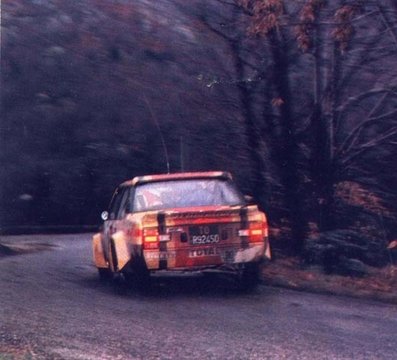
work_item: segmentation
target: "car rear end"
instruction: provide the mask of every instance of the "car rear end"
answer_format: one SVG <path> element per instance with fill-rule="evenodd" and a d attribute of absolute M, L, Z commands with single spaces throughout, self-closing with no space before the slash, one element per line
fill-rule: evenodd
<path fill-rule="evenodd" d="M 232 207 L 220 206 L 193 208 L 159 212 L 145 215 L 142 220 L 142 245 L 143 255 L 148 270 L 152 272 L 167 271 L 191 272 L 196 271 L 231 271 L 243 268 L 249 264 L 260 264 L 266 259 L 270 259 L 270 250 L 268 240 L 268 227 L 265 214 L 259 211 L 257 207 L 240 205 Z"/>

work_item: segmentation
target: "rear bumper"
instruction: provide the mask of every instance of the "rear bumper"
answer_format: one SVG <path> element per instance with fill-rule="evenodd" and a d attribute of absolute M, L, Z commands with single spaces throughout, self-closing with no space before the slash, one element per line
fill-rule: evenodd
<path fill-rule="evenodd" d="M 184 272 L 205 271 L 233 271 L 242 264 L 253 263 L 260 263 L 267 259 L 266 245 L 263 243 L 251 244 L 248 248 L 244 249 L 237 247 L 198 247 L 181 250 L 169 250 L 165 251 L 155 250 L 144 250 L 144 259 L 148 270 L 153 271 L 160 270 Z"/>
<path fill-rule="evenodd" d="M 205 266 L 200 267 L 178 268 L 162 270 L 150 270 L 150 274 L 156 277 L 161 278 L 181 278 L 188 277 L 186 278 L 197 277 L 202 277 L 206 275 L 216 274 L 223 275 L 235 275 L 247 265 L 257 265 L 259 266 L 264 265 L 265 261 L 257 261 L 259 262 L 250 263 L 227 265 Z"/>

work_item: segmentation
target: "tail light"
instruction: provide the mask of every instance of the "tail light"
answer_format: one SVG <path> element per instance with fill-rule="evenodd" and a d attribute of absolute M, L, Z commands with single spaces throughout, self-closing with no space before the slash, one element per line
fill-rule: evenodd
<path fill-rule="evenodd" d="M 143 245 L 144 249 L 157 249 L 159 248 L 158 229 L 156 228 L 147 228 L 143 229 Z"/>
<path fill-rule="evenodd" d="M 248 238 L 249 242 L 263 242 L 264 238 L 266 238 L 268 235 L 267 223 L 262 221 L 258 222 L 251 222 L 247 225 L 249 225 L 248 229 L 240 229 L 238 233 L 240 237 L 243 237 Z"/>
<path fill-rule="evenodd" d="M 170 235 L 168 234 L 162 234 L 160 235 L 157 228 L 144 228 L 142 232 L 143 244 L 143 248 L 146 249 L 159 249 L 159 243 L 163 241 L 169 241 L 170 239 Z"/>

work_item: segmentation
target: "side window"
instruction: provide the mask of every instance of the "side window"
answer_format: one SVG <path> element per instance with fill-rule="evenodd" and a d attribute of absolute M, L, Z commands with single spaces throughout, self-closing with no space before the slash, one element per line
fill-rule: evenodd
<path fill-rule="evenodd" d="M 119 207 L 117 214 L 117 219 L 122 219 L 129 211 L 129 199 L 130 187 L 126 187 L 122 189 L 121 199 Z"/>
<path fill-rule="evenodd" d="M 119 209 L 122 198 L 123 192 L 123 188 L 120 188 L 120 187 L 116 189 L 112 198 L 109 208 L 109 220 L 115 220 Z"/>
<path fill-rule="evenodd" d="M 127 210 L 125 211 L 129 212 L 129 213 L 134 211 L 134 205 L 135 189 L 134 187 L 130 187 L 129 190 L 129 195 L 127 203 Z"/>

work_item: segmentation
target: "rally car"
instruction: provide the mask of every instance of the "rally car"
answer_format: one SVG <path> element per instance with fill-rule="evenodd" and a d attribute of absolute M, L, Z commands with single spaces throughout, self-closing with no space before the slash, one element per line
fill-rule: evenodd
<path fill-rule="evenodd" d="M 116 189 L 110 203 L 109 210 L 102 213 L 103 225 L 100 232 L 93 236 L 93 255 L 95 264 L 102 279 L 122 278 L 143 286 L 148 285 L 152 274 L 202 274 L 217 273 L 230 274 L 236 279 L 239 286 L 245 289 L 255 287 L 260 279 L 260 270 L 264 261 L 271 258 L 268 236 L 268 226 L 265 214 L 255 205 L 250 204 L 237 188 L 228 172 L 214 171 L 216 172 L 195 172 L 142 176 L 123 183 Z"/>

